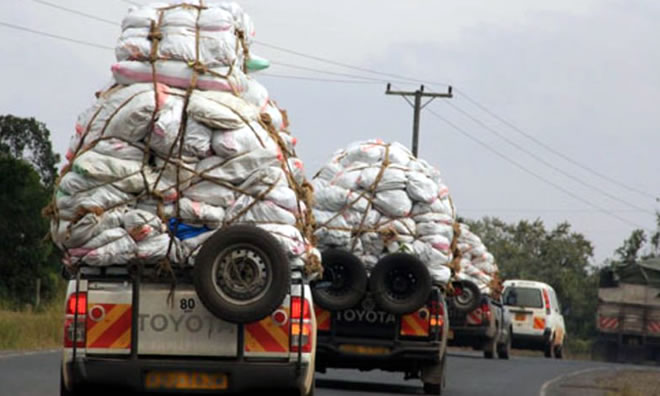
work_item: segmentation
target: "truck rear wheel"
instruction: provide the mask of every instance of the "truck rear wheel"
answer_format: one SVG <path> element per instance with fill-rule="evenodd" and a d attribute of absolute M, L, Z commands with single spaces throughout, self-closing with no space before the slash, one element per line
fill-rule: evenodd
<path fill-rule="evenodd" d="M 425 394 L 434 395 L 441 395 L 446 384 L 445 379 L 445 364 L 446 360 L 443 356 L 443 359 L 437 363 L 423 367 L 422 372 L 423 389 Z"/>
<path fill-rule="evenodd" d="M 425 394 L 434 395 L 441 395 L 442 393 L 442 385 L 440 384 L 424 383 L 423 386 L 424 392 Z"/>
<path fill-rule="evenodd" d="M 411 255 L 402 253 L 395 253 L 386 256 L 379 261 L 371 272 L 369 280 L 369 287 L 375 302 L 379 308 L 387 312 L 398 315 L 405 315 L 416 311 L 427 303 L 432 287 L 432 279 L 426 266 L 417 258 Z"/>
<path fill-rule="evenodd" d="M 473 282 L 465 280 L 451 282 L 454 289 L 454 295 L 449 298 L 448 302 L 454 310 L 464 313 L 472 312 L 474 310 L 479 307 L 481 299 L 481 293 L 478 286 Z"/>
<path fill-rule="evenodd" d="M 509 359 L 511 354 L 511 347 L 512 341 L 511 339 L 512 335 L 512 331 L 513 330 L 509 329 L 509 333 L 504 343 L 500 344 L 498 344 L 497 349 L 497 354 L 499 359 Z"/>
<path fill-rule="evenodd" d="M 493 359 L 495 356 L 497 352 L 497 345 L 496 338 L 491 338 L 493 339 L 489 339 L 484 343 L 483 350 L 484 358 L 489 359 Z"/>
<path fill-rule="evenodd" d="M 544 356 L 547 358 L 553 358 L 555 354 L 555 349 L 551 341 L 550 343 L 546 344 L 544 350 Z"/>
<path fill-rule="evenodd" d="M 260 320 L 272 313 L 282 302 L 289 290 L 290 282 L 290 265 L 286 254 L 279 242 L 269 233 L 255 226 L 237 225 L 218 231 L 205 242 L 196 258 L 193 279 L 196 291 L 205 307 L 219 318 L 232 323 L 248 323 Z"/>
<path fill-rule="evenodd" d="M 60 370 L 60 396 L 76 396 L 80 393 L 67 389 L 64 382 L 64 378 Z"/>
<path fill-rule="evenodd" d="M 324 270 L 322 279 L 313 283 L 312 288 L 314 303 L 327 310 L 332 311 L 339 311 L 351 308 L 358 304 L 363 299 L 367 286 L 367 274 L 364 266 L 359 258 L 349 252 L 337 249 L 327 249 L 322 254 L 322 263 Z"/>

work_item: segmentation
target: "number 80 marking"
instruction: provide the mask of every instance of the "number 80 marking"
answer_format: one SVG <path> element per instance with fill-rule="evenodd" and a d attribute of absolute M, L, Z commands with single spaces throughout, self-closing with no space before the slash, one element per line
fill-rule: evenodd
<path fill-rule="evenodd" d="M 181 299 L 180 302 L 180 309 L 184 310 L 185 311 L 193 310 L 195 307 L 195 300 L 192 298 L 188 298 L 190 299 Z"/>

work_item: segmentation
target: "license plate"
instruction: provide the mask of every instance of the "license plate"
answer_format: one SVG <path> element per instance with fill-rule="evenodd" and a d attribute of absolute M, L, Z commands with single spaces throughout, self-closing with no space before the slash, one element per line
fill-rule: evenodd
<path fill-rule="evenodd" d="M 390 353 L 390 349 L 385 347 L 372 346 L 354 345 L 340 345 L 339 349 L 343 352 L 364 355 L 385 355 Z"/>
<path fill-rule="evenodd" d="M 515 320 L 520 321 L 525 321 L 526 319 L 526 314 L 522 313 L 519 313 L 515 314 Z"/>
<path fill-rule="evenodd" d="M 227 374 L 217 373 L 188 372 L 186 371 L 152 371 L 146 373 L 145 380 L 145 388 L 148 390 L 225 390 L 228 386 Z"/>
<path fill-rule="evenodd" d="M 450 329 L 449 331 L 448 329 L 448 340 L 453 340 L 454 338 L 454 331 Z"/>

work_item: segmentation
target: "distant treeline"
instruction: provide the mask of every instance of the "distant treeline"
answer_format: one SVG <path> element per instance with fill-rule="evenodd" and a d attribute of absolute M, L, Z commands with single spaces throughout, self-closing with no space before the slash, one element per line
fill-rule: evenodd
<path fill-rule="evenodd" d="M 44 124 L 32 119 L 10 116 L 0 116 L 0 242 L 0 305 L 5 308 L 21 308 L 28 304 L 36 304 L 37 292 L 42 302 L 52 299 L 56 292 L 60 262 L 59 253 L 47 237 L 49 226 L 48 220 L 42 215 L 42 210 L 50 203 L 57 174 L 56 165 L 59 159 L 52 149 L 50 133 Z"/>

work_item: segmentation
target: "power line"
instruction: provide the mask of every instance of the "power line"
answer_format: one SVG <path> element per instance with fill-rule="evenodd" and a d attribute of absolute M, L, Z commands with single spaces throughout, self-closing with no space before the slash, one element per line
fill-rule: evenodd
<path fill-rule="evenodd" d="M 531 140 L 542 147 L 570 163 L 607 181 L 629 191 L 635 192 L 643 196 L 656 200 L 660 200 L 656 195 L 650 193 L 628 185 L 619 181 L 575 160 L 563 153 L 546 144 L 502 117 L 496 114 L 472 98 L 463 91 L 456 89 L 465 99 L 500 122 Z M 397 74 L 381 72 L 376 70 L 360 67 L 312 55 L 257 41 L 255 43 L 263 46 L 302 57 L 362 72 L 392 77 L 413 82 L 448 86 L 450 84 L 418 79 Z"/>
<path fill-rule="evenodd" d="M 576 161 L 547 145 L 486 108 L 461 90 L 461 94 L 471 103 L 507 126 L 569 162 L 621 187 L 653 199 L 658 199 L 653 195 L 626 185 Z M 257 44 L 280 51 L 326 63 L 351 69 L 366 73 L 374 74 L 417 82 L 428 82 L 428 80 L 422 80 L 392 73 L 388 73 L 335 61 L 312 55 L 261 42 L 255 40 Z M 629 203 L 592 185 L 578 179 L 517 145 L 500 134 L 497 135 L 542 162 L 568 177 L 594 189 L 611 198 L 635 208 L 641 209 L 637 206 Z M 103 49 L 111 49 L 113 48 L 98 44 L 39 31 L 4 22 L 0 22 L 4 26 L 67 41 Z M 384 80 L 344 73 L 340 73 L 283 63 L 278 64 L 282 66 L 321 73 L 365 80 L 384 82 Z M 32 0 L 39 3 L 84 17 L 116 26 L 115 22 L 110 20 L 64 7 L 42 0 Z M 270 77 L 336 83 L 366 83 L 366 81 L 357 81 L 315 78 L 299 76 L 290 76 L 271 74 Z M 131 5 L 142 5 L 130 0 L 120 0 Z M 461 110 L 460 111 L 475 121 L 474 117 Z M 430 81 L 431 84 L 444 85 L 448 84 Z M 493 131 L 480 121 L 476 121 L 488 129 Z"/>
<path fill-rule="evenodd" d="M 654 214 L 654 212 L 636 205 L 620 198 L 592 184 L 586 182 L 568 172 L 567 172 L 532 152 L 527 149 L 493 128 L 490 127 L 477 118 L 466 112 L 454 104 L 448 102 L 447 104 L 455 110 L 490 132 L 507 142 L 509 144 L 533 158 L 537 161 L 566 177 L 613 200 L 640 211 L 644 211 L 647 213 Z"/>
<path fill-rule="evenodd" d="M 121 1 L 128 4 L 136 6 L 143 6 L 143 4 L 138 3 L 134 1 L 128 0 L 119 0 Z"/>
<path fill-rule="evenodd" d="M 329 83 L 334 83 L 357 84 L 376 84 L 380 85 L 381 83 L 380 81 L 376 82 L 367 80 L 351 80 L 329 79 L 319 78 L 300 76 L 284 75 L 280 74 L 264 73 L 262 72 L 258 74 L 260 76 L 278 78 L 309 81 Z"/>
<path fill-rule="evenodd" d="M 540 146 L 570 163 L 584 170 L 609 182 L 627 190 L 635 192 L 643 196 L 656 200 L 659 198 L 652 194 L 625 184 L 571 158 L 560 151 L 553 148 L 547 144 L 528 133 L 502 117 L 499 116 L 469 96 L 464 92 L 457 89 L 456 91 L 460 93 L 460 96 L 495 119 L 527 138 L 531 140 Z"/>
<path fill-rule="evenodd" d="M 313 68 L 304 66 L 291 64 L 277 61 L 272 61 L 272 66 L 280 66 L 300 70 L 307 71 L 329 75 L 337 76 L 346 77 L 382 83 L 393 82 L 401 84 L 412 84 L 412 83 L 403 81 L 383 79 L 381 78 L 376 78 L 354 74 L 336 72 L 320 69 Z"/>
<path fill-rule="evenodd" d="M 560 185 L 549 180 L 537 173 L 529 169 L 523 165 L 507 156 L 494 149 L 481 140 L 473 136 L 453 123 L 432 110 L 428 108 L 428 112 L 445 123 L 458 132 L 469 139 L 480 145 L 489 151 L 518 168 L 545 183 L 553 187 L 571 197 L 595 209 L 599 212 L 605 214 L 633 227 L 645 229 L 646 228 L 602 208 L 588 200 L 587 200 Z"/>
<path fill-rule="evenodd" d="M 523 208 L 519 209 L 515 208 L 470 208 L 466 209 L 464 208 L 459 210 L 462 212 L 483 212 L 488 213 L 492 212 L 507 213 L 600 213 L 600 211 L 593 209 L 545 209 L 541 208 L 537 209 L 529 208 Z M 641 211 L 630 209 L 605 209 L 609 212 L 614 213 L 638 213 Z"/>
<path fill-rule="evenodd" d="M 329 64 L 367 73 L 405 80 L 418 83 L 427 83 L 439 85 L 450 86 L 446 83 L 434 82 L 430 82 L 427 80 L 422 80 L 414 78 L 386 72 L 382 72 L 377 70 L 367 68 L 336 61 L 330 59 L 307 54 L 297 51 L 288 49 L 278 46 L 255 40 L 254 43 L 264 47 L 306 58 Z"/>
<path fill-rule="evenodd" d="M 90 19 L 96 21 L 101 22 L 115 26 L 115 27 L 119 25 L 116 21 L 114 21 L 83 12 L 73 9 L 61 6 L 47 1 L 41 0 L 33 0 L 34 2 L 53 8 Z"/>
<path fill-rule="evenodd" d="M 9 28 L 39 35 L 51 38 L 69 42 L 107 50 L 114 50 L 114 48 L 100 44 L 95 43 L 68 37 L 58 35 L 42 31 L 36 30 L 26 27 L 5 22 L 0 21 L 0 25 Z"/>
<path fill-rule="evenodd" d="M 109 46 L 68 37 L 54 34 L 22 26 L 0 21 L 0 26 L 5 26 L 5 27 L 51 38 L 78 44 L 106 50 L 114 50 L 114 48 Z M 382 80 L 374 81 L 370 79 L 364 80 L 355 80 L 326 79 L 300 76 L 296 76 L 265 73 L 260 73 L 261 76 L 268 77 L 290 79 L 311 81 L 329 83 L 356 84 L 381 84 Z M 35 0 L 33 0 L 39 2 L 41 1 Z"/>

